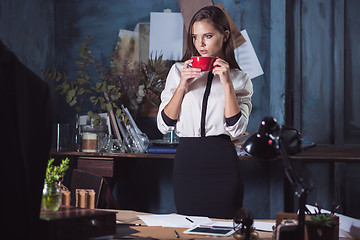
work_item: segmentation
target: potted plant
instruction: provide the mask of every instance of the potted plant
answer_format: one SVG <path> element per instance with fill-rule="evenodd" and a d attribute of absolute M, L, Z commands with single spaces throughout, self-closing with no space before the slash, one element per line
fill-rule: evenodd
<path fill-rule="evenodd" d="M 315 204 L 318 209 L 318 211 L 315 210 L 315 214 L 311 214 L 310 220 L 306 220 L 306 227 L 308 236 L 308 240 L 333 240 L 338 239 L 339 231 L 339 219 L 338 217 L 334 215 L 335 211 L 340 207 L 338 205 L 336 208 L 334 203 L 332 208 L 331 213 L 321 213 L 321 209 L 316 202 L 316 204 Z"/>
<path fill-rule="evenodd" d="M 41 206 L 42 209 L 48 211 L 56 211 L 59 209 L 61 202 L 61 196 L 60 185 L 65 174 L 65 173 L 69 167 L 69 158 L 63 159 L 59 166 L 53 166 L 54 158 L 50 158 L 48 162 L 44 184 L 42 199 Z"/>

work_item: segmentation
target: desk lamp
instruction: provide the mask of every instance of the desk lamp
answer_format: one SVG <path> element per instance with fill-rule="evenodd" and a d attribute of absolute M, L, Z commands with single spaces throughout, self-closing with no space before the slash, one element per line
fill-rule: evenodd
<path fill-rule="evenodd" d="M 304 240 L 305 214 L 305 210 L 306 198 L 308 193 L 308 189 L 305 185 L 301 178 L 299 178 L 294 169 L 292 163 L 289 158 L 288 151 L 287 141 L 285 141 L 284 126 L 279 126 L 275 119 L 272 117 L 265 117 L 261 122 L 258 132 L 256 132 L 250 136 L 244 144 L 244 148 L 246 152 L 255 157 L 264 159 L 268 159 L 275 158 L 279 154 L 281 155 L 283 160 L 284 172 L 290 183 L 293 187 L 296 195 L 299 199 L 299 211 L 297 233 L 298 239 Z"/>

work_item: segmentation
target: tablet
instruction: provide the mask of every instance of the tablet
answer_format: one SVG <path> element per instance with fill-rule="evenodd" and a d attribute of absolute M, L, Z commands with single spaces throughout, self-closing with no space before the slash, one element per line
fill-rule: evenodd
<path fill-rule="evenodd" d="M 215 227 L 217 226 L 207 227 L 198 226 L 184 231 L 184 233 L 189 234 L 199 234 L 204 235 L 221 236 L 229 236 L 233 234 L 235 232 L 233 228 L 227 227 Z"/>

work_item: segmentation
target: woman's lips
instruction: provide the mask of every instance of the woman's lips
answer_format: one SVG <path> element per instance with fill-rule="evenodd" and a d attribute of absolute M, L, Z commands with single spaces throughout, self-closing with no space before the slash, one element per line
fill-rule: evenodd
<path fill-rule="evenodd" d="M 206 50 L 200 50 L 200 54 L 203 55 L 208 53 L 208 51 Z"/>

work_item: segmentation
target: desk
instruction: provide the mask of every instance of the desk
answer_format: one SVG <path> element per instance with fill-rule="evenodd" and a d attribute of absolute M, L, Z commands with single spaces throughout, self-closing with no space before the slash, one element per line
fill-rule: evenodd
<path fill-rule="evenodd" d="M 127 210 L 108 210 L 116 213 L 116 221 L 121 224 L 117 224 L 117 233 L 114 237 L 114 239 L 123 238 L 127 238 L 128 236 L 137 237 L 140 239 L 146 238 L 147 239 L 176 239 L 174 232 L 175 229 L 180 237 L 179 239 L 205 239 L 209 240 L 214 239 L 234 240 L 233 236 L 227 237 L 214 237 L 203 235 L 198 235 L 184 234 L 183 232 L 186 228 L 157 227 L 149 227 L 145 225 L 143 221 L 138 219 L 137 216 L 140 215 L 149 214 L 147 213 L 139 212 Z M 258 231 L 261 239 L 268 240 L 272 239 L 272 232 L 266 232 Z M 142 226 L 132 226 L 129 224 L 142 224 Z M 215 219 L 211 220 L 228 221 L 232 220 Z"/>
<path fill-rule="evenodd" d="M 117 178 L 122 180 L 126 184 L 123 191 L 130 191 L 132 186 L 138 192 L 131 192 L 119 208 L 130 209 L 135 209 L 141 211 L 150 211 L 157 212 L 158 209 L 162 210 L 163 205 L 158 206 L 156 202 L 160 202 L 160 193 L 167 196 L 172 196 L 171 187 L 171 181 L 172 177 L 171 172 L 174 154 L 146 154 L 140 153 L 136 154 L 122 153 L 94 153 L 72 152 L 52 152 L 50 156 L 59 158 L 68 157 L 72 158 L 73 167 L 97 174 L 108 178 L 109 180 Z M 343 164 L 360 163 L 360 146 L 337 146 L 323 145 L 308 149 L 305 151 L 290 157 L 290 159 L 302 165 L 317 163 L 327 166 L 332 172 L 336 165 Z M 247 170 L 254 175 L 258 174 L 258 179 L 253 180 L 251 187 L 258 188 L 256 197 L 267 191 L 264 186 L 270 181 L 272 176 L 281 176 L 282 172 L 281 166 L 281 156 L 270 161 L 258 159 L 248 156 L 239 157 L 240 164 L 248 166 Z M 286 178 L 277 177 L 275 184 L 273 181 L 268 185 L 281 190 L 272 192 L 269 191 L 270 204 L 275 208 L 268 211 L 273 214 L 268 214 L 261 218 L 269 218 L 274 217 L 275 212 L 284 211 L 289 212 L 293 212 L 295 208 L 292 189 L 287 182 Z M 165 184 L 166 188 L 156 192 L 156 197 L 152 198 L 152 190 L 148 187 L 159 183 L 160 182 Z M 355 203 L 351 203 L 351 208 L 346 208 L 345 204 L 342 205 L 346 211 L 341 213 L 348 215 L 356 208 Z M 265 174 L 262 179 L 256 167 L 252 168 L 253 165 L 259 167 L 268 166 L 269 168 L 263 168 L 261 174 Z M 254 202 L 249 200 L 246 207 L 250 209 L 255 209 Z M 139 180 L 131 177 L 133 173 L 144 176 L 146 176 Z M 322 196 L 308 202 L 314 205 L 314 201 L 322 201 Z M 264 206 L 261 211 L 262 213 L 268 210 L 269 206 Z M 337 175 L 334 173 L 326 179 L 334 179 Z M 335 200 L 335 197 L 331 195 L 330 197 L 326 196 L 329 201 Z M 270 172 L 275 170 L 276 175 L 265 175 Z M 255 185 L 256 181 L 261 180 L 262 186 Z M 171 208 L 171 203 L 167 203 L 166 208 Z M 150 205 L 155 205 L 155 209 L 150 209 Z M 250 181 L 245 178 L 244 183 L 246 184 Z M 147 181 L 144 188 L 142 181 Z M 354 217 L 360 216 L 358 211 Z M 175 211 L 172 208 L 168 211 Z M 273 165 L 273 170 L 269 167 Z M 154 171 L 149 173 L 146 171 Z"/>
<path fill-rule="evenodd" d="M 186 228 L 157 227 L 149 227 L 144 225 L 143 221 L 138 219 L 137 215 L 144 215 L 149 213 L 138 212 L 129 210 L 104 210 L 107 211 L 116 212 L 117 228 L 117 234 L 113 236 L 113 239 L 176 239 L 174 232 L 175 229 L 180 237 L 179 239 L 205 239 L 210 240 L 212 239 L 217 240 L 221 239 L 228 240 L 234 240 L 233 236 L 227 237 L 214 237 L 203 235 L 198 235 L 184 234 L 183 232 Z M 272 240 L 272 232 L 257 231 L 259 234 L 261 240 Z M 211 220 L 226 221 L 230 221 L 232 220 L 216 219 Z M 265 220 L 271 222 L 275 224 L 275 220 Z M 340 238 L 343 240 L 348 240 L 353 238 Z M 133 226 L 136 224 L 142 224 L 142 226 Z"/>
<path fill-rule="evenodd" d="M 72 207 L 61 206 L 59 210 L 54 212 L 50 211 L 41 211 L 40 216 L 40 221 L 41 237 L 38 239 L 50 239 L 54 240 L 69 239 L 77 239 L 90 238 L 113 234 L 116 232 L 115 219 L 115 215 L 113 212 L 88 209 L 83 209 Z"/>
<path fill-rule="evenodd" d="M 352 145 L 354 146 L 342 146 L 324 145 L 321 145 L 308 149 L 289 158 L 293 161 L 298 161 L 304 164 L 309 163 L 328 163 L 333 173 L 335 164 L 342 163 L 360 163 L 360 146 Z M 292 187 L 285 177 L 284 186 L 284 212 L 294 212 L 297 207 L 298 206 L 294 206 L 294 196 Z M 333 174 L 333 179 L 335 176 Z"/>
<path fill-rule="evenodd" d="M 136 153 L 96 153 L 74 152 L 51 152 L 50 157 L 58 157 L 63 156 L 76 158 L 77 164 L 77 168 L 79 169 L 105 177 L 115 177 L 119 171 L 119 162 L 131 159 L 138 159 L 149 160 L 153 159 L 164 160 L 173 160 L 175 156 L 174 154 L 158 154 Z M 360 162 L 360 146 L 343 146 L 321 145 L 306 150 L 296 155 L 290 156 L 290 159 L 294 161 L 315 162 Z M 239 156 L 239 161 L 269 161 L 267 160 L 258 159 L 250 156 Z M 279 156 L 273 160 L 280 161 L 282 158 Z"/>
<path fill-rule="evenodd" d="M 360 146 L 343 146 L 323 145 L 319 145 L 321 146 L 314 147 L 306 150 L 296 155 L 290 157 L 290 159 L 295 160 L 307 161 L 328 162 L 360 162 Z"/>

